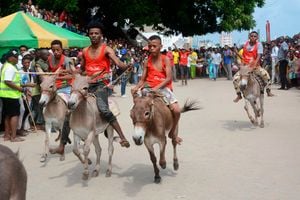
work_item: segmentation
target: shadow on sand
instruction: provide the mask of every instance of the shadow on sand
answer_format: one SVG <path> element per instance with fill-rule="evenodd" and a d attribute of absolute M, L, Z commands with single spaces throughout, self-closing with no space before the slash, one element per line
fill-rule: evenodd
<path fill-rule="evenodd" d="M 154 181 L 154 174 L 152 164 L 147 165 L 145 164 L 134 164 L 129 168 L 125 171 L 117 175 L 120 177 L 126 177 L 127 179 L 124 183 L 124 190 L 128 197 L 134 197 L 141 191 L 144 186 L 151 184 L 155 184 Z M 172 168 L 167 168 L 165 169 L 161 169 L 160 167 L 160 175 L 162 179 L 162 184 L 166 176 L 173 177 L 177 176 L 176 175 L 176 174 Z M 172 166 L 172 163 L 169 163 L 170 166 Z"/>
<path fill-rule="evenodd" d="M 224 123 L 223 124 L 223 128 L 228 130 L 229 131 L 233 132 L 237 131 L 241 131 L 246 132 L 252 131 L 257 128 L 259 127 L 255 127 L 250 121 L 245 121 L 229 120 L 225 120 L 220 122 Z"/>

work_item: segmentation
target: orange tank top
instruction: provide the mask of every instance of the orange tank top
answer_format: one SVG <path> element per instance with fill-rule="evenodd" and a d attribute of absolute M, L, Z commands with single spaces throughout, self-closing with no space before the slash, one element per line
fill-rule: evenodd
<path fill-rule="evenodd" d="M 258 53 L 257 55 L 258 45 L 258 41 L 251 50 L 248 50 L 247 47 L 249 45 L 249 41 L 247 41 L 244 46 L 243 49 L 243 61 L 245 64 L 249 64 L 251 61 L 255 61 L 257 57 Z"/>
<path fill-rule="evenodd" d="M 50 55 L 48 58 L 49 70 L 54 73 L 61 69 L 66 69 L 64 62 L 65 64 L 65 56 L 63 55 L 61 55 L 60 59 L 57 65 L 53 65 L 54 61 L 53 59 L 55 59 L 53 55 Z M 66 80 L 56 79 L 56 83 L 55 81 L 56 87 L 57 89 L 61 89 L 60 88 L 68 86 L 72 84 L 72 79 L 68 80 Z M 58 77 L 59 77 L 63 75 L 58 75 Z"/>
<path fill-rule="evenodd" d="M 94 81 L 98 81 L 99 79 L 103 79 L 105 75 L 109 74 L 110 70 L 110 60 L 106 57 L 105 52 L 106 45 L 104 44 L 102 44 L 100 48 L 100 52 L 98 56 L 96 58 L 92 58 L 90 57 L 88 52 L 90 47 L 85 51 L 83 51 L 83 53 L 85 60 L 85 69 L 86 73 L 88 76 L 92 76 L 95 73 L 101 71 L 103 71 L 103 73 L 92 80 Z M 107 84 L 109 83 L 109 80 L 103 80 L 104 83 Z"/>
<path fill-rule="evenodd" d="M 148 84 L 150 88 L 152 88 L 156 86 L 162 82 L 166 79 L 166 66 L 164 61 L 166 56 L 165 55 L 161 55 L 162 69 L 162 71 L 157 70 L 154 66 L 152 62 L 152 58 L 153 57 L 149 56 L 147 64 L 147 76 L 146 81 Z M 172 81 L 171 81 L 165 86 L 172 90 Z"/>

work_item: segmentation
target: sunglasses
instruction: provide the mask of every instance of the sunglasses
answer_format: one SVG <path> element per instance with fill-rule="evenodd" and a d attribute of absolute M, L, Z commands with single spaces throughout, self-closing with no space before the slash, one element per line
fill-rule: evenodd
<path fill-rule="evenodd" d="M 250 35 L 250 37 L 257 37 L 257 35 Z"/>

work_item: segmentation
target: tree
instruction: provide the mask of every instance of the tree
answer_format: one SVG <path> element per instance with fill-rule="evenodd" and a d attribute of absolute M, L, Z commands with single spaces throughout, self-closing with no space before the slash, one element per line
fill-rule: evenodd
<path fill-rule="evenodd" d="M 208 33 L 237 30 L 249 30 L 255 26 L 255 22 L 252 15 L 254 11 L 255 7 L 263 7 L 265 0 L 175 0 L 114 0 L 55 0 L 51 1 L 45 0 L 36 0 L 40 6 L 57 11 L 65 9 L 74 16 L 76 20 L 85 25 L 91 19 L 89 10 L 94 7 L 98 7 L 97 14 L 92 18 L 99 18 L 107 28 L 112 27 L 113 23 L 117 21 L 120 26 L 124 25 L 126 19 L 130 19 L 130 22 L 133 26 L 141 28 L 145 25 L 152 25 L 155 29 L 164 31 L 167 33 L 181 33 L 185 36 L 195 35 L 193 34 L 202 35 Z M 0 0 L 4 2 L 9 0 Z"/>

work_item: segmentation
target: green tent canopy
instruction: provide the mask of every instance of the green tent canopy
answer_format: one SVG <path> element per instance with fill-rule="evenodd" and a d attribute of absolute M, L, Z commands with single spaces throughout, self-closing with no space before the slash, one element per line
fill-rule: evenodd
<path fill-rule="evenodd" d="M 61 40 L 63 44 L 63 48 L 74 47 L 85 47 L 90 45 L 90 41 L 88 37 L 80 35 L 57 26 L 35 17 L 28 15 L 21 11 L 20 11 L 7 16 L 0 19 L 0 55 L 6 52 L 12 48 L 17 48 L 21 45 L 25 45 L 31 48 L 43 48 L 41 47 L 49 48 L 52 41 L 55 40 Z"/>

